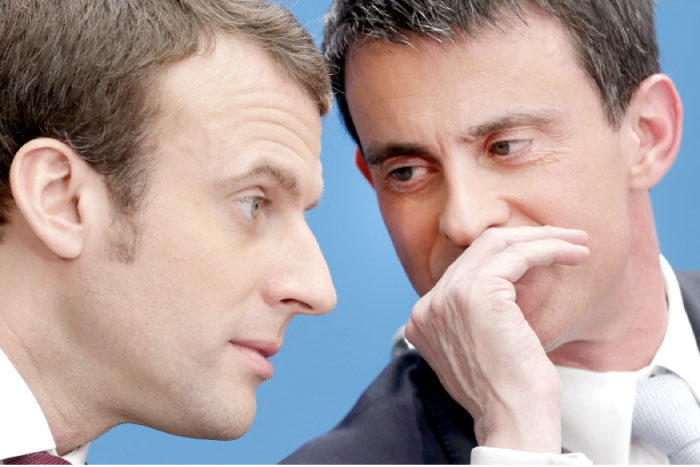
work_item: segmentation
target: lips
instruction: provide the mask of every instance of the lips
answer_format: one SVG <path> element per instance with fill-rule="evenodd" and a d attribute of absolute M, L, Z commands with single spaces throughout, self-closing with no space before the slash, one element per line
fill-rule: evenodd
<path fill-rule="evenodd" d="M 267 358 L 274 356 L 280 349 L 281 345 L 275 342 L 269 341 L 231 341 L 231 343 L 254 350 L 258 352 L 263 356 Z"/>
<path fill-rule="evenodd" d="M 274 369 L 268 358 L 276 354 L 279 350 L 281 345 L 275 342 L 255 341 L 230 341 L 235 350 L 243 356 L 249 364 L 252 370 L 265 379 L 271 379 Z"/>

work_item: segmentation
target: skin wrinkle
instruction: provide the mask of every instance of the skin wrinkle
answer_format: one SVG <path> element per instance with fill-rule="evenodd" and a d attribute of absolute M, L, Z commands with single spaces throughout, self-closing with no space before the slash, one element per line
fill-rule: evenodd
<path fill-rule="evenodd" d="M 280 189 L 286 192 L 295 202 L 299 200 L 301 196 L 299 188 L 299 184 L 295 175 L 290 171 L 271 164 L 265 163 L 255 167 L 244 174 L 233 178 L 222 181 L 221 184 L 231 184 L 235 186 L 244 185 L 252 181 L 261 176 L 265 176 L 273 178 Z"/>
<path fill-rule="evenodd" d="M 303 138 L 298 131 L 291 131 L 283 125 L 280 125 L 280 121 L 276 121 L 268 118 L 269 113 L 264 111 L 258 112 L 253 112 L 247 113 L 248 117 L 257 119 L 256 125 L 267 125 L 269 128 L 266 135 L 267 142 L 276 144 L 282 147 L 291 154 L 296 154 L 303 151 L 309 151 L 315 154 L 320 154 L 320 142 L 311 140 L 310 138 Z M 247 125 L 243 124 L 238 127 L 240 133 L 245 134 L 245 130 L 247 129 Z M 313 134 L 310 128 L 304 128 L 304 135 Z M 286 136 L 286 142 L 281 138 Z"/>
<path fill-rule="evenodd" d="M 228 112 L 218 115 L 209 113 L 204 115 L 208 115 L 213 118 L 220 117 L 222 121 L 219 125 L 227 125 L 231 120 L 236 126 L 236 133 L 244 136 L 249 133 L 252 129 L 261 125 L 266 125 L 270 127 L 267 131 L 267 140 L 289 149 L 290 154 L 307 151 L 309 147 L 314 154 L 320 154 L 320 140 L 312 137 L 315 130 L 303 122 L 293 121 L 289 123 L 281 124 L 288 121 L 288 115 L 295 110 L 287 106 L 280 107 L 280 103 L 276 102 L 274 96 L 267 93 L 257 93 L 248 91 L 244 96 L 231 100 L 231 105 L 239 105 L 244 109 L 233 113 Z M 165 111 L 174 115 L 177 122 L 177 108 Z"/>
<path fill-rule="evenodd" d="M 280 129 L 289 133 L 292 138 L 301 140 L 304 146 L 316 149 L 314 152 L 320 152 L 319 142 L 311 138 L 315 132 L 315 128 L 311 127 L 308 122 L 298 122 L 294 121 L 290 122 L 285 118 L 285 114 L 293 113 L 295 109 L 283 103 L 278 102 L 274 93 L 256 91 L 250 91 L 237 100 L 244 110 L 244 115 L 236 114 L 231 117 L 244 125 L 251 121 L 250 117 L 254 117 L 255 124 L 266 123 L 275 126 L 280 126 L 280 122 L 285 121 L 290 127 L 285 126 Z"/>
<path fill-rule="evenodd" d="M 473 144 L 479 139 L 501 131 L 517 129 L 517 127 L 533 127 L 539 131 L 544 131 L 552 135 L 553 131 L 547 131 L 551 128 L 556 128 L 562 124 L 561 116 L 555 111 L 542 110 L 529 113 L 516 112 L 495 118 L 490 121 L 470 127 L 466 131 L 462 141 L 468 144 Z M 363 152 L 366 161 L 369 166 L 379 165 L 391 158 L 401 156 L 431 157 L 432 152 L 429 147 L 412 143 L 383 143 L 378 145 L 374 144 L 367 147 Z"/>
<path fill-rule="evenodd" d="M 558 125 L 562 120 L 561 116 L 556 111 L 550 112 L 544 111 L 535 111 L 528 113 L 513 113 L 492 120 L 467 130 L 468 137 L 464 138 L 467 142 L 472 143 L 477 139 L 485 137 L 491 134 L 510 129 L 521 127 L 529 126 L 537 128 L 547 128 Z"/>

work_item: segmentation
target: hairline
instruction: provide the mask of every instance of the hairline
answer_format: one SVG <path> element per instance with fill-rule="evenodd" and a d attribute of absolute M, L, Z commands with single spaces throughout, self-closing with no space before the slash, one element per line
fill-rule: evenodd
<path fill-rule="evenodd" d="M 510 21 L 518 20 L 528 28 L 527 14 L 540 14 L 555 21 L 568 43 L 575 63 L 587 78 L 597 96 L 605 119 L 612 129 L 617 130 L 620 126 L 629 101 L 622 99 L 620 108 L 608 99 L 607 92 L 602 89 L 597 76 L 589 69 L 586 59 L 581 55 L 579 39 L 561 17 L 536 0 L 511 1 L 498 3 L 492 17 L 477 17 L 472 26 L 467 30 L 455 21 L 446 28 L 429 32 L 423 32 L 405 28 L 389 31 L 381 28 L 381 34 L 366 33 L 364 34 L 356 32 L 347 39 L 344 49 L 327 44 L 328 34 L 324 35 L 324 42 L 322 52 L 331 72 L 333 92 L 338 101 L 341 112 L 346 111 L 351 122 L 345 122 L 348 130 L 362 152 L 359 136 L 350 111 L 347 99 L 347 76 L 350 60 L 356 49 L 369 41 L 377 41 L 396 44 L 415 48 L 411 41 L 415 38 L 435 41 L 441 46 L 463 40 L 472 40 L 487 29 L 507 34 L 501 27 Z M 344 50 L 342 64 L 334 58 L 340 50 Z M 337 80 L 341 83 L 343 89 L 337 89 Z M 332 77 L 340 75 L 340 79 Z"/>
<path fill-rule="evenodd" d="M 304 84 L 279 62 L 274 55 L 267 50 L 262 40 L 256 38 L 238 31 L 227 31 L 220 28 L 214 28 L 209 31 L 200 28 L 198 46 L 193 52 L 179 59 L 166 64 L 155 69 L 150 73 L 144 76 L 140 85 L 142 94 L 149 107 L 143 116 L 141 131 L 144 136 L 141 142 L 135 146 L 131 158 L 136 166 L 142 171 L 142 185 L 137 193 L 134 206 L 123 206 L 118 202 L 113 203 L 118 216 L 126 219 L 139 211 L 147 201 L 149 185 L 157 155 L 161 148 L 162 134 L 161 134 L 163 119 L 169 112 L 167 106 L 173 104 L 164 93 L 164 78 L 171 69 L 195 57 L 211 57 L 216 51 L 220 40 L 243 43 L 258 52 L 276 72 L 287 80 L 311 103 L 317 108 L 320 118 L 324 117 L 331 108 L 318 100 L 314 97 Z M 108 177 L 102 174 L 106 182 Z"/>

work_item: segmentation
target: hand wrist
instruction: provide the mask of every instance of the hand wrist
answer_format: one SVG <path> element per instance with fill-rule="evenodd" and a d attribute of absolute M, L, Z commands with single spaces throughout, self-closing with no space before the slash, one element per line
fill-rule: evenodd
<path fill-rule="evenodd" d="M 557 390 L 556 395 L 540 398 L 525 398 L 517 404 L 501 410 L 489 410 L 485 412 L 483 423 L 484 437 L 482 445 L 486 446 L 535 452 L 561 453 L 561 426 L 559 394 Z"/>

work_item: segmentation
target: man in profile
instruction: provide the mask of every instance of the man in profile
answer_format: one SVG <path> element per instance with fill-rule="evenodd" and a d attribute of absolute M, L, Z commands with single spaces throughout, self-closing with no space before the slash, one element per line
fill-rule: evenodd
<path fill-rule="evenodd" d="M 326 22 L 324 52 L 333 72 L 333 85 L 345 123 L 357 144 L 356 163 L 376 192 L 382 215 L 405 271 L 420 297 L 406 326 L 406 337 L 418 350 L 402 353 L 371 385 L 345 419 L 329 433 L 305 445 L 285 461 L 293 463 L 578 463 L 700 463 L 700 359 L 696 337 L 700 331 L 700 276 L 675 273 L 660 255 L 648 192 L 671 167 L 681 142 L 682 104 L 670 78 L 660 73 L 652 0 L 492 0 L 335 0 Z"/>
<path fill-rule="evenodd" d="M 334 308 L 335 294 L 326 264 L 303 215 L 316 204 L 321 193 L 320 118 L 330 107 L 330 94 L 326 70 L 312 40 L 287 10 L 261 0 L 185 0 L 96 2 L 89 0 L 63 2 L 10 0 L 0 4 L 0 162 L 1 166 L 0 317 L 0 459 L 7 463 L 84 463 L 89 442 L 116 425 L 133 422 L 182 436 L 228 440 L 245 434 L 255 414 L 255 389 L 274 372 L 268 358 L 280 350 L 287 322 L 296 314 L 322 314 Z"/>

